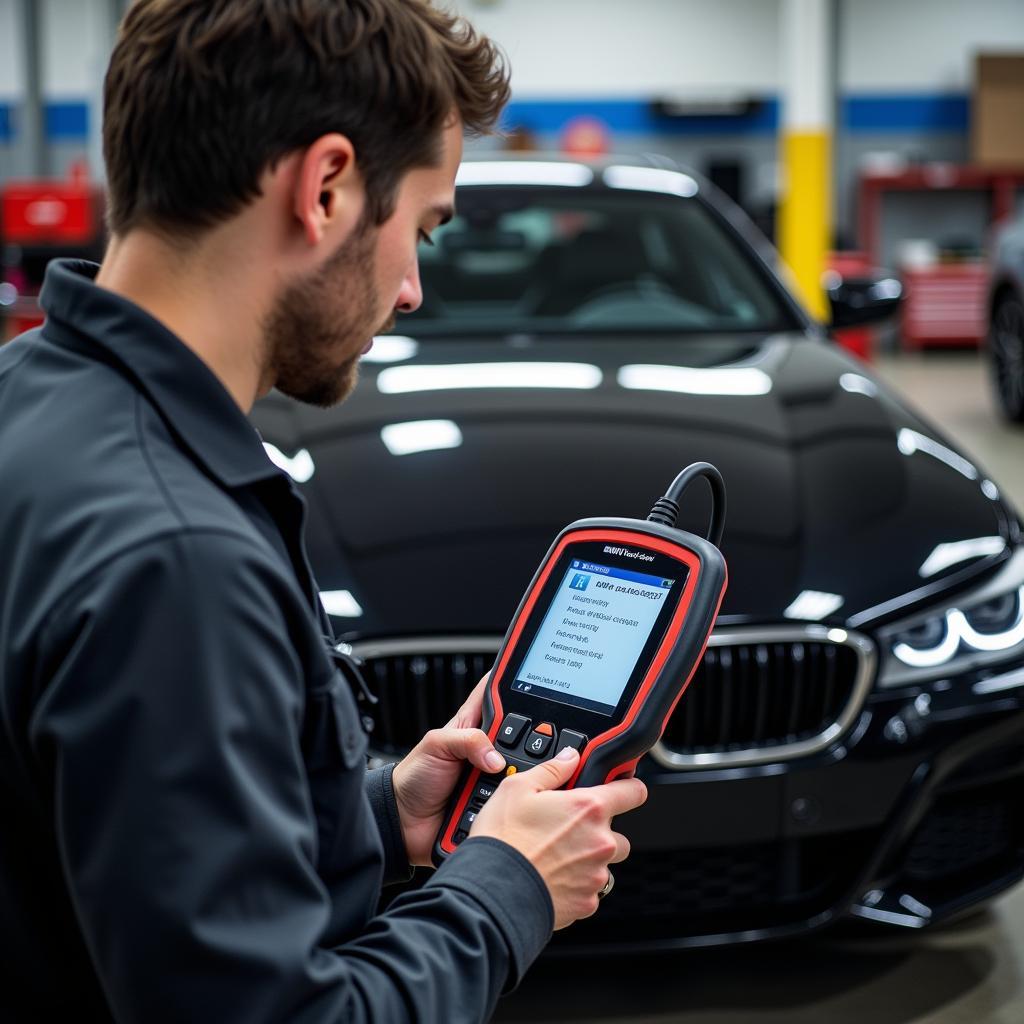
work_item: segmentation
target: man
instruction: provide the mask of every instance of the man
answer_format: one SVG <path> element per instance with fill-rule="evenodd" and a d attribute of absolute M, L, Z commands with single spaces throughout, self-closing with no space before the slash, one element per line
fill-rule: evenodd
<path fill-rule="evenodd" d="M 490 772 L 504 763 L 479 728 L 481 687 L 446 728 L 429 734 L 392 772 L 364 770 L 366 745 L 353 698 L 330 662 L 325 618 L 302 545 L 303 500 L 267 459 L 244 414 L 271 387 L 318 405 L 344 398 L 372 335 L 421 302 L 415 246 L 450 216 L 464 130 L 487 130 L 507 96 L 507 78 L 490 43 L 423 0 L 137 0 L 123 23 L 106 81 L 104 137 L 112 241 L 102 267 L 64 262 L 50 267 L 42 299 L 48 322 L 0 351 L 0 864 L 1 1019 L 157 1021 L 477 1021 L 488 1017 L 502 988 L 515 983 L 555 929 L 591 913 L 628 845 L 610 820 L 644 801 L 644 786 L 632 779 L 587 791 L 558 791 L 577 765 L 575 752 L 507 781 L 479 815 L 471 836 L 427 884 L 375 914 L 381 884 L 424 864 L 463 758 Z"/>

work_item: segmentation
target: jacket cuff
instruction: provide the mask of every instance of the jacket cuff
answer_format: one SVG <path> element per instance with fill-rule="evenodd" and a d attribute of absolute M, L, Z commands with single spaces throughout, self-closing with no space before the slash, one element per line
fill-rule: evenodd
<path fill-rule="evenodd" d="M 384 875 L 383 884 L 388 885 L 407 881 L 412 878 L 413 872 L 405 845 L 393 787 L 392 776 L 395 764 L 388 764 L 383 767 L 366 771 L 365 790 L 378 826 L 384 850 Z"/>
<path fill-rule="evenodd" d="M 547 886 L 535 868 L 521 853 L 505 842 L 491 837 L 471 837 L 466 839 L 427 882 L 426 886 L 442 885 L 461 891 L 476 900 L 497 923 L 508 945 L 512 965 L 505 992 L 514 987 L 551 938 L 554 925 L 554 908 Z"/>

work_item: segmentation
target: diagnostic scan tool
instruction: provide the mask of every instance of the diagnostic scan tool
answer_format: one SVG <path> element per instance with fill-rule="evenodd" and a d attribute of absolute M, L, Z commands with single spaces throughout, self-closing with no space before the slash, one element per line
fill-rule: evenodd
<path fill-rule="evenodd" d="M 467 768 L 457 787 L 433 849 L 436 864 L 452 853 L 468 835 L 477 814 L 504 778 L 537 765 L 568 745 L 580 750 L 580 763 L 566 788 L 601 784 L 631 774 L 640 758 L 656 743 L 701 660 L 726 589 L 728 572 L 719 548 L 725 517 L 725 487 L 717 468 L 699 462 L 682 471 L 645 520 L 595 518 L 573 522 L 559 534 L 535 574 L 510 625 L 485 691 L 482 728 L 505 758 L 508 767 L 497 775 L 483 775 L 478 768 Z M 708 539 L 675 528 L 682 492 L 701 476 L 711 485 L 713 504 Z"/>

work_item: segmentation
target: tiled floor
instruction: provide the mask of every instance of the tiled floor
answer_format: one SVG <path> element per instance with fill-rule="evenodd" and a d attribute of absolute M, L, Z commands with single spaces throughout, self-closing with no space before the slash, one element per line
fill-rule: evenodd
<path fill-rule="evenodd" d="M 985 911 L 934 934 L 827 936 L 799 943 L 608 960 L 541 961 L 519 989 L 500 1005 L 495 1021 L 534 1024 L 565 1021 L 615 1024 L 917 1024 L 1024 1024 L 1024 885 Z M 979 357 L 969 353 L 929 353 L 921 356 L 884 358 L 876 366 L 929 419 L 979 461 L 1020 508 L 1024 510 L 1024 429 L 1001 425 L 995 413 Z"/>

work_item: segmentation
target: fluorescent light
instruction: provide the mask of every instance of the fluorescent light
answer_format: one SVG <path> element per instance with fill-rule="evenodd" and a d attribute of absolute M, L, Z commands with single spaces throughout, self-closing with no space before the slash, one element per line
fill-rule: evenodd
<path fill-rule="evenodd" d="M 320 591 L 320 597 L 324 608 L 328 615 L 335 617 L 359 617 L 363 615 L 363 610 L 349 590 L 339 590 L 337 591 Z"/>
<path fill-rule="evenodd" d="M 986 479 L 982 481 L 981 486 L 982 493 L 992 501 L 998 501 L 1000 498 L 1000 493 L 996 485 L 990 480 Z"/>
<path fill-rule="evenodd" d="M 859 373 L 843 373 L 839 380 L 840 386 L 849 393 L 860 394 L 869 397 L 876 397 L 879 392 L 878 386 L 868 378 Z"/>
<path fill-rule="evenodd" d="M 654 192 L 675 195 L 686 198 L 694 197 L 698 191 L 698 185 L 692 177 L 679 172 L 663 169 L 615 165 L 606 168 L 603 173 L 603 179 L 610 188 Z"/>
<path fill-rule="evenodd" d="M 579 187 L 589 185 L 593 180 L 593 171 L 583 164 L 571 162 L 509 161 L 471 161 L 461 165 L 457 173 L 456 185 L 540 185 Z"/>
<path fill-rule="evenodd" d="M 696 395 L 746 396 L 764 395 L 772 391 L 772 380 L 764 371 L 751 367 L 697 368 L 652 364 L 634 364 L 621 367 L 617 376 L 618 384 L 626 389 L 663 391 Z"/>
<path fill-rule="evenodd" d="M 920 576 L 927 578 L 940 572 L 949 567 L 974 558 L 1000 554 L 1006 547 L 1003 538 L 992 536 L 940 544 L 934 549 L 919 570 Z"/>
<path fill-rule="evenodd" d="M 599 387 L 603 379 L 602 371 L 595 365 L 581 363 L 532 362 L 513 362 L 509 363 L 481 363 L 391 367 L 381 371 L 377 378 L 377 389 L 384 394 L 399 394 L 425 391 L 467 389 L 539 388 L 560 389 L 593 389 Z"/>
<path fill-rule="evenodd" d="M 305 449 L 301 449 L 292 457 L 286 456 L 282 451 L 272 444 L 264 442 L 263 446 L 272 463 L 287 473 L 298 483 L 304 483 L 311 479 L 315 471 L 315 465 L 309 452 Z"/>
<path fill-rule="evenodd" d="M 450 449 L 460 446 L 463 440 L 462 434 L 457 424 L 450 420 L 421 420 L 388 425 L 381 429 L 381 439 L 391 454 L 397 456 L 432 450 Z"/>
<path fill-rule="evenodd" d="M 845 600 L 842 596 L 825 592 L 806 590 L 801 593 L 783 613 L 786 618 L 817 621 L 823 619 L 834 612 L 843 605 Z"/>
<path fill-rule="evenodd" d="M 414 357 L 419 349 L 419 343 L 411 337 L 393 335 L 375 337 L 373 347 L 361 357 L 361 362 L 382 363 L 400 362 Z"/>
<path fill-rule="evenodd" d="M 947 465 L 970 480 L 977 480 L 979 475 L 974 465 L 944 445 L 916 431 L 904 428 L 899 431 L 897 442 L 899 450 L 905 455 L 909 456 L 917 452 L 928 454 Z"/>

